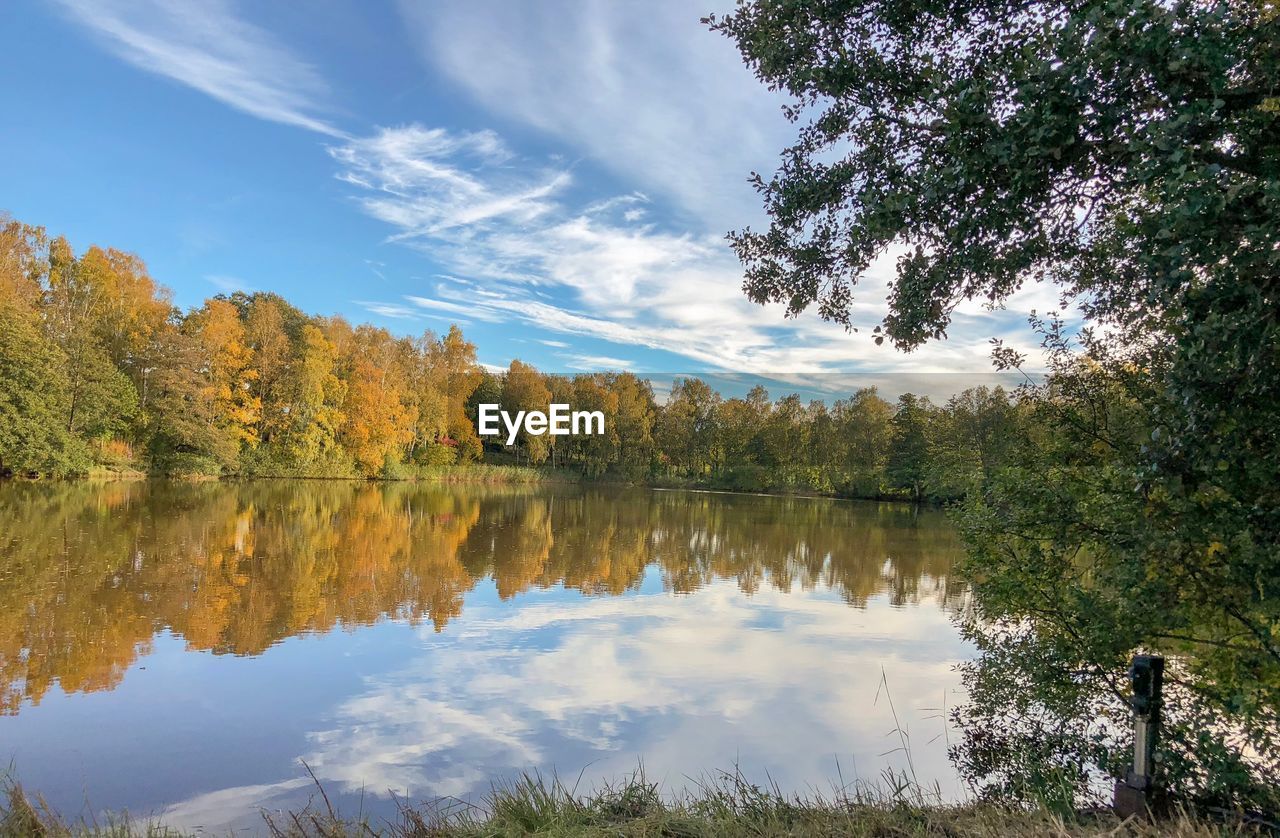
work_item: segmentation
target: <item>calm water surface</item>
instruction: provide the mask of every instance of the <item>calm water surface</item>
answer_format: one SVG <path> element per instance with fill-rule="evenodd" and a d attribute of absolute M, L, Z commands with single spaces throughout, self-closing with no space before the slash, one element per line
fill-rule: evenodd
<path fill-rule="evenodd" d="M 895 505 L 643 490 L 430 488 L 405 484 L 264 481 L 240 483 L 0 484 L 0 762 L 12 761 L 19 779 L 69 817 L 124 809 L 186 827 L 257 829 L 260 810 L 304 806 L 315 790 L 301 763 L 306 761 L 340 809 L 391 816 L 394 794 L 416 799 L 480 796 L 492 783 L 534 768 L 595 784 L 644 766 L 647 776 L 673 789 L 732 767 L 790 790 L 830 790 L 837 777 L 873 779 L 884 769 L 911 770 L 896 734 L 893 709 L 908 732 L 918 779 L 958 794 L 941 709 L 958 699 L 954 663 L 971 655 L 951 622 L 965 595 L 950 573 L 960 545 L 941 513 Z"/>

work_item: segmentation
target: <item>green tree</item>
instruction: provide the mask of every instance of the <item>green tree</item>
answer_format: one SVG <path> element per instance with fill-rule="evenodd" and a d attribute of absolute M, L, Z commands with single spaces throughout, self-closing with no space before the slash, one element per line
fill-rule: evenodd
<path fill-rule="evenodd" d="M 929 426 L 933 411 L 929 399 L 908 393 L 900 396 L 891 422 L 891 436 L 885 477 L 893 488 L 907 491 L 914 500 L 922 500 L 926 493 L 930 460 L 929 439 L 930 433 Z"/>
<path fill-rule="evenodd" d="M 855 495 L 875 497 L 881 493 L 894 435 L 894 408 L 879 395 L 875 387 L 859 389 L 850 399 L 837 402 L 834 410 L 839 439 L 834 442 L 841 448 L 842 460 L 847 470 L 846 490 Z"/>
<path fill-rule="evenodd" d="M 668 457 L 669 465 L 678 473 L 703 479 L 715 459 L 716 434 L 715 415 L 721 399 L 703 380 L 695 378 L 682 378 L 674 381 L 669 398 L 659 414 L 656 426 L 656 437 L 659 448 Z"/>
<path fill-rule="evenodd" d="M 618 462 L 623 437 L 619 422 L 619 394 L 610 386 L 612 382 L 604 373 L 575 375 L 572 379 L 572 397 L 566 400 L 575 410 L 598 411 L 604 415 L 604 433 L 571 437 L 573 444 L 573 453 L 587 476 L 597 476 L 603 474 Z"/>
<path fill-rule="evenodd" d="M 762 447 L 761 430 L 772 406 L 766 388 L 756 384 L 744 399 L 733 398 L 721 402 L 716 410 L 715 423 L 719 437 L 718 446 L 722 456 L 719 465 L 722 484 L 728 488 L 749 489 L 766 487 L 768 475 L 761 461 Z"/>
<path fill-rule="evenodd" d="M 957 754 L 968 777 L 997 796 L 1087 798 L 1089 768 L 1126 749 L 1123 727 L 1104 720 L 1126 713 L 1120 688 L 1128 654 L 1137 649 L 1167 653 L 1175 670 L 1162 772 L 1174 791 L 1217 803 L 1280 808 L 1276 731 L 1280 726 L 1280 502 L 1275 475 L 1280 472 L 1280 283 L 1280 18 L 1274 4 L 1240 0 L 1206 3 L 967 3 L 756 0 L 709 24 L 733 39 L 763 82 L 792 96 L 799 135 L 774 176 L 755 180 L 771 219 L 768 230 L 731 233 L 753 300 L 785 302 L 793 315 L 815 303 L 826 318 L 849 324 L 854 287 L 872 262 L 890 247 L 902 248 L 883 331 L 893 343 L 907 349 L 943 333 L 959 300 L 1001 300 L 1028 281 L 1054 280 L 1101 329 L 1072 337 L 1054 320 L 1038 326 L 1054 356 L 1050 379 L 1021 396 L 1046 428 L 1027 428 L 1009 467 L 988 475 L 964 513 L 977 606 L 969 631 L 983 654 L 968 674 L 973 700 L 962 714 L 969 735 Z M 997 363 L 1017 367 L 1017 356 L 997 346 Z"/>
<path fill-rule="evenodd" d="M 81 470 L 87 465 L 86 452 L 67 428 L 65 422 L 68 398 L 63 356 L 40 332 L 35 323 L 32 311 L 0 298 L 0 474 L 32 472 L 60 474 Z"/>
<path fill-rule="evenodd" d="M 237 461 L 241 439 L 226 427 L 215 400 L 208 397 L 209 381 L 205 371 L 206 355 L 200 342 L 181 322 L 173 322 L 157 334 L 153 368 L 150 375 L 148 446 L 153 467 L 165 472 L 193 472 L 217 474 Z"/>
<path fill-rule="evenodd" d="M 136 412 L 138 401 L 137 393 L 128 377 L 116 364 L 104 339 L 104 332 L 128 330 L 118 322 L 123 320 L 129 307 L 122 298 L 121 288 L 104 252 L 92 247 L 83 259 L 78 259 L 67 240 L 60 237 L 50 242 L 49 255 L 48 290 L 44 300 L 42 321 L 48 336 L 61 350 L 66 360 L 67 396 L 64 423 L 69 434 L 89 436 L 116 435 L 123 432 Z M 128 343 L 127 338 L 120 338 L 116 343 Z"/>
<path fill-rule="evenodd" d="M 466 402 L 466 410 L 467 424 L 474 429 L 478 426 L 478 412 L 480 404 L 501 404 L 502 392 L 502 377 L 482 367 L 479 382 Z M 474 458 L 482 456 L 483 450 L 478 434 L 473 430 L 476 441 L 475 445 Z"/>
<path fill-rule="evenodd" d="M 967 389 L 951 398 L 938 412 L 930 430 L 929 473 L 928 481 L 936 494 L 946 498 L 959 498 L 981 487 L 1005 463 L 1012 438 L 1013 409 L 1003 388 L 976 387 Z"/>
<path fill-rule="evenodd" d="M 779 488 L 793 488 L 797 486 L 804 471 L 809 445 L 809 434 L 804 406 L 798 395 L 792 394 L 777 400 L 761 427 L 761 442 L 762 464 L 773 477 L 773 485 Z"/>

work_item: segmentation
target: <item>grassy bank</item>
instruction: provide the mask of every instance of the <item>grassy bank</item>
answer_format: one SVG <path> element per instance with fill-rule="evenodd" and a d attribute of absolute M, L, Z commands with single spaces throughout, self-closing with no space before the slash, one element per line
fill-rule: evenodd
<path fill-rule="evenodd" d="M 579 482 L 580 477 L 574 472 L 521 466 L 480 463 L 471 463 L 424 469 L 409 475 L 406 479 L 443 484 L 525 484 Z"/>
<path fill-rule="evenodd" d="M 672 797 L 639 776 L 590 794 L 578 794 L 558 781 L 533 776 L 494 791 L 478 806 L 449 801 L 426 807 L 402 806 L 393 819 L 352 818 L 333 808 L 319 786 L 311 806 L 298 812 L 264 812 L 261 833 L 302 838 L 350 838 L 373 835 L 400 838 L 480 838 L 484 836 L 742 836 L 947 836 L 951 838 L 993 838 L 997 836 L 1108 836 L 1198 838 L 1273 834 L 1243 822 L 1178 813 L 1156 823 L 1122 821 L 1107 812 L 1059 814 L 972 804 L 946 805 L 931 803 L 926 795 L 859 790 L 827 796 L 794 797 L 749 784 L 736 775 L 729 775 Z M 160 823 L 105 817 L 96 823 L 67 823 L 11 783 L 0 809 L 0 838 L 39 836 L 187 836 Z"/>
<path fill-rule="evenodd" d="M 23 475 L 0 475 L 0 480 L 37 481 L 42 479 L 115 481 L 122 480 L 145 480 L 151 478 L 196 481 L 275 479 L 319 480 L 346 480 L 366 482 L 417 482 L 439 484 L 476 484 L 491 485 L 514 484 L 565 483 L 583 482 L 581 475 L 567 470 L 481 463 L 468 463 L 447 466 L 405 467 L 392 474 L 376 477 L 360 477 L 348 471 L 307 471 L 270 468 L 224 475 L 194 469 L 145 471 L 134 469 L 117 469 L 96 466 L 86 472 L 65 477 L 51 478 Z"/>
<path fill-rule="evenodd" d="M 702 480 L 686 477 L 656 476 L 634 483 L 652 488 L 664 489 L 718 492 L 730 494 L 747 494 L 786 497 L 804 497 L 893 502 L 905 502 L 940 506 L 960 498 L 926 496 L 917 498 L 907 492 L 893 491 L 840 491 L 801 485 L 793 486 L 762 485 L 756 486 L 716 480 Z M 594 482 L 626 482 L 619 480 L 612 480 L 607 476 Z"/>

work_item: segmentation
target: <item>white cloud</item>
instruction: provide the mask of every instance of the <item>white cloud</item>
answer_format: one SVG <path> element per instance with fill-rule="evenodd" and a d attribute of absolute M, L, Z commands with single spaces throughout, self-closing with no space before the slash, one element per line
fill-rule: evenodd
<path fill-rule="evenodd" d="M 242 280 L 234 276 L 220 275 L 206 275 L 205 280 L 212 284 L 224 293 L 243 292 L 248 293 L 252 293 L 255 289 Z"/>
<path fill-rule="evenodd" d="M 444 312 L 487 322 L 501 322 L 504 318 L 499 314 L 487 308 L 477 305 L 465 305 L 443 300 L 431 299 L 413 295 L 409 295 L 404 298 L 419 307 L 425 309 Z"/>
<path fill-rule="evenodd" d="M 630 360 L 607 356 L 575 354 L 560 354 L 559 357 L 566 361 L 569 369 L 580 371 L 628 371 L 634 369 L 634 363 Z"/>
<path fill-rule="evenodd" d="M 327 85 L 313 67 L 298 58 L 267 32 L 237 17 L 229 0 L 58 0 L 72 19 L 92 30 L 117 57 L 141 69 L 176 80 L 255 117 L 337 137 L 344 134 L 318 114 L 327 93 Z"/>
<path fill-rule="evenodd" d="M 167 807 L 157 820 L 168 828 L 201 831 L 211 825 L 216 825 L 217 831 L 252 833 L 263 825 L 261 812 L 276 807 L 283 809 L 297 804 L 297 793 L 314 785 L 309 777 L 296 777 L 275 783 L 237 786 L 199 794 Z"/>
<path fill-rule="evenodd" d="M 454 132 L 412 124 L 400 127 L 380 129 L 370 137 L 356 138 L 329 150 L 340 166 L 339 178 L 364 190 L 360 201 L 366 212 L 400 229 L 398 239 L 410 239 L 435 236 L 454 228 L 463 228 L 499 219 L 527 224 L 550 209 L 550 197 L 570 183 L 568 172 L 548 170 L 516 179 L 509 168 L 500 166 L 512 156 L 493 132 Z"/>
<path fill-rule="evenodd" d="M 395 319 L 417 319 L 419 313 L 407 307 L 397 304 L 355 300 L 353 302 L 373 314 L 384 317 Z"/>
<path fill-rule="evenodd" d="M 632 193 L 575 204 L 567 190 L 568 172 L 536 164 L 526 165 L 492 132 L 465 133 L 408 124 L 334 146 L 329 152 L 340 167 L 336 177 L 356 188 L 360 207 L 391 227 L 390 239 L 421 250 L 444 269 L 432 289 L 405 298 L 420 309 L 496 323 L 509 322 L 566 335 L 601 339 L 622 347 L 641 347 L 682 356 L 700 370 L 766 373 L 816 373 L 874 368 L 884 372 L 972 372 L 989 368 L 989 336 L 1008 329 L 1009 312 L 992 312 L 971 304 L 960 309 L 949 341 L 931 343 L 909 356 L 875 344 L 868 330 L 883 319 L 897 252 L 886 253 L 860 282 L 851 311 L 862 332 L 852 334 L 809 313 L 787 321 L 780 307 L 751 304 L 741 292 L 741 267 L 718 233 L 701 233 L 627 220 L 626 214 L 649 202 L 643 194 Z M 1033 285 L 1009 305 L 1043 302 L 1043 291 Z M 625 358 L 622 353 L 602 353 L 598 357 Z"/>
<path fill-rule="evenodd" d="M 428 5 L 403 0 L 400 7 L 410 33 L 431 72 L 442 72 L 492 112 L 543 130 L 631 182 L 674 198 L 698 220 L 721 232 L 722 225 L 737 226 L 756 220 L 758 203 L 746 179 L 751 170 L 771 171 L 793 130 L 780 111 L 781 98 L 765 89 L 743 65 L 734 45 L 698 22 L 709 7 L 680 0 L 642 3 L 586 3 L 565 0 L 525 3 L 517 1 L 479 5 L 459 0 Z"/>
<path fill-rule="evenodd" d="M 569 304 L 494 302 L 530 324 L 632 345 L 663 348 L 715 369 L 811 372 L 872 366 L 883 370 L 970 371 L 989 368 L 988 338 L 1031 307 L 1042 311 L 1054 290 L 1031 285 L 1005 304 L 1002 314 L 985 310 L 978 301 L 961 304 L 948 342 L 934 342 L 908 356 L 874 344 L 868 334 L 848 334 L 811 316 L 785 322 L 779 308 L 754 307 L 741 296 L 741 268 L 722 240 L 723 231 L 762 221 L 759 198 L 745 181 L 749 171 L 771 172 L 796 129 L 780 114 L 781 96 L 767 91 L 743 64 L 733 44 L 698 22 L 709 8 L 672 0 L 637 5 L 550 0 L 537 4 L 506 1 L 499 9 L 453 0 L 428 7 L 402 0 L 400 9 L 426 66 L 445 74 L 491 112 L 542 131 L 613 172 L 628 187 L 652 191 L 684 211 L 679 227 L 643 226 L 653 216 L 648 195 L 631 193 L 547 213 L 532 227 L 503 230 L 469 246 L 458 272 L 481 282 L 555 286 L 569 292 Z M 884 317 L 895 254 L 889 253 L 874 266 L 855 291 L 854 322 L 869 329 Z"/>

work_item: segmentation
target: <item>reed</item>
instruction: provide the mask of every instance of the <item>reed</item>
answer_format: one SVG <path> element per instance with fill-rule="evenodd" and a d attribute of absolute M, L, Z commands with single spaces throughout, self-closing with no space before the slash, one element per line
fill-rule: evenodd
<path fill-rule="evenodd" d="M 425 805 L 403 803 L 390 821 L 339 812 L 320 786 L 310 806 L 297 812 L 265 814 L 261 832 L 279 838 L 349 838 L 376 836 L 399 838 L 501 838 L 505 836 L 688 836 L 692 838 L 731 836 L 879 836 L 973 838 L 1056 836 L 1063 838 L 1157 838 L 1202 838 L 1269 834 L 1246 823 L 1179 813 L 1156 824 L 1121 820 L 1104 811 L 1078 812 L 1068 816 L 1043 810 L 1015 809 L 989 804 L 945 804 L 903 775 L 884 775 L 878 782 L 838 785 L 826 794 L 790 795 L 773 786 L 751 783 L 737 770 L 707 778 L 682 791 L 666 793 L 639 770 L 619 782 L 585 792 L 553 775 L 529 774 L 495 788 L 478 804 L 449 799 Z M 184 835 L 155 822 L 134 822 L 125 817 L 113 817 L 104 822 L 67 823 L 38 800 L 31 801 L 16 783 L 10 782 L 0 812 L 0 837 L 11 838 L 81 836 L 96 838 L 167 837 Z"/>

